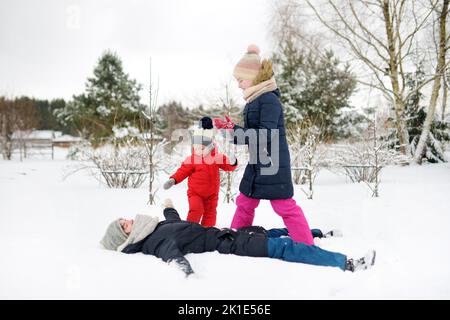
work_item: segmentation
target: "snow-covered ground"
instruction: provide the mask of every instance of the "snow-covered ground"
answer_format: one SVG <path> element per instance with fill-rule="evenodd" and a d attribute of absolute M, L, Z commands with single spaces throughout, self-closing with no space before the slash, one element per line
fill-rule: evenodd
<path fill-rule="evenodd" d="M 63 174 L 71 162 L 60 158 L 55 160 L 0 161 L 0 242 L 2 246 L 0 257 L 0 299 L 7 299 L 225 299 L 450 299 L 450 164 L 397 167 L 390 167 L 382 170 L 381 198 L 371 198 L 368 188 L 362 184 L 353 184 L 327 171 L 320 172 L 316 185 L 314 200 L 307 200 L 302 191 L 296 186 L 295 199 L 305 212 L 311 227 L 343 229 L 344 238 L 322 239 L 321 244 L 324 249 L 339 251 L 353 257 L 359 257 L 371 248 L 377 249 L 377 262 L 372 270 L 356 273 L 343 272 L 339 269 L 291 263 L 267 258 L 254 258 L 208 253 L 187 256 L 196 272 L 195 276 L 188 279 L 176 268 L 154 257 L 140 254 L 129 255 L 103 250 L 98 243 L 110 221 L 120 216 L 133 217 L 137 212 L 162 216 L 161 206 L 148 207 L 145 185 L 139 189 L 108 189 L 82 171 L 63 180 Z M 272 210 L 268 202 L 263 201 L 258 209 L 255 223 L 267 227 L 283 227 L 282 221 Z M 166 192 L 159 192 L 160 198 L 171 197 L 183 218 L 187 213 L 186 182 Z M 219 202 L 218 226 L 229 226 L 234 212 L 234 205 Z"/>

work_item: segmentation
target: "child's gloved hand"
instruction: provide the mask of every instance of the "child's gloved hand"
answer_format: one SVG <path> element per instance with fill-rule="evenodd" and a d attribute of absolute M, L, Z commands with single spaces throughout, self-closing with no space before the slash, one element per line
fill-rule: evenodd
<path fill-rule="evenodd" d="M 170 179 L 166 181 L 163 185 L 164 190 L 168 190 L 170 188 L 174 185 L 175 185 L 175 181 L 176 183 L 175 179 L 171 178 Z"/>
<path fill-rule="evenodd" d="M 214 125 L 216 128 L 221 129 L 233 129 L 235 125 L 232 121 L 228 116 L 225 116 L 225 120 L 220 118 L 215 118 L 213 119 Z"/>

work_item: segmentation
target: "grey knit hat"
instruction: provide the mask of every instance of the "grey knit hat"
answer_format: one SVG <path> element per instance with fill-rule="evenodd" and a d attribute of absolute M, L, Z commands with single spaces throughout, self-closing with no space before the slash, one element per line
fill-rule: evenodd
<path fill-rule="evenodd" d="M 117 248 L 127 240 L 128 236 L 124 231 L 121 226 L 120 223 L 120 219 L 118 219 L 109 224 L 109 225 L 103 238 L 100 243 L 107 249 L 110 250 L 117 250 Z"/>

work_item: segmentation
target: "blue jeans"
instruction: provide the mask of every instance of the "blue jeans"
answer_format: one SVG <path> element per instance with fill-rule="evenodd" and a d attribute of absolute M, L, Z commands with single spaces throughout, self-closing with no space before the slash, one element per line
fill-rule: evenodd
<path fill-rule="evenodd" d="M 345 270 L 346 261 L 347 259 L 345 255 L 325 250 L 313 245 L 306 245 L 302 243 L 297 243 L 288 237 L 279 238 L 279 237 L 288 234 L 282 234 L 282 229 L 271 229 L 268 234 L 268 254 L 270 258 L 280 259 L 285 261 L 302 263 L 323 266 L 339 267 L 340 269 Z M 320 230 L 313 229 L 312 232 L 320 237 L 318 231 L 321 234 Z"/>

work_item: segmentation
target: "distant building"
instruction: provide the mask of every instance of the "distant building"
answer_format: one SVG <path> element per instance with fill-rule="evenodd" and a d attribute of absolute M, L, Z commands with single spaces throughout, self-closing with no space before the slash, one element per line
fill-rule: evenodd
<path fill-rule="evenodd" d="M 53 139 L 62 135 L 62 132 L 58 131 L 48 130 L 35 130 L 33 131 L 17 131 L 13 133 L 12 137 L 12 141 L 17 142 L 17 144 L 24 144 L 28 147 L 35 145 L 47 145 L 52 143 Z"/>
<path fill-rule="evenodd" d="M 52 146 L 50 145 L 61 147 L 69 147 L 73 144 L 82 141 L 82 138 L 69 135 L 64 135 L 61 131 L 45 130 L 35 130 L 30 132 L 24 132 L 18 131 L 13 133 L 12 140 L 17 145 L 23 145 L 27 148 L 39 147 Z"/>
<path fill-rule="evenodd" d="M 63 135 L 63 133 L 59 131 L 47 130 L 35 130 L 30 132 L 22 131 L 17 131 L 13 133 L 12 138 L 14 149 L 18 150 L 21 156 L 27 158 L 28 155 L 35 154 L 49 154 L 53 160 L 54 157 L 54 147 L 58 147 L 67 148 L 74 144 L 78 143 L 83 139 L 69 135 Z"/>
<path fill-rule="evenodd" d="M 69 135 L 62 135 L 53 139 L 53 145 L 56 147 L 68 148 L 72 145 L 78 143 L 82 141 L 82 138 Z"/>

